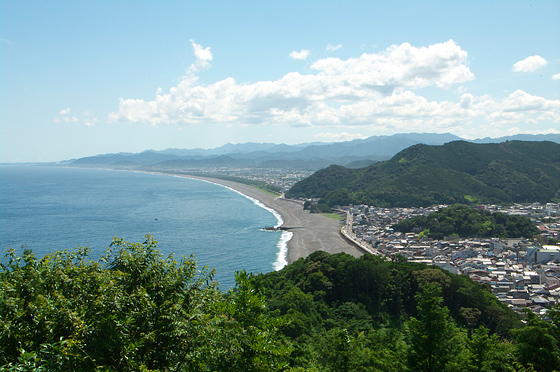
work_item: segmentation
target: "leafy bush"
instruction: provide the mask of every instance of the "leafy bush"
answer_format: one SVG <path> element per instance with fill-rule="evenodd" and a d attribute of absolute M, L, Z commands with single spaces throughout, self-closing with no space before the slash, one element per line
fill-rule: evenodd
<path fill-rule="evenodd" d="M 176 260 L 171 256 L 165 258 L 156 248 L 156 241 L 149 235 L 144 243 L 130 243 L 116 238 L 100 262 L 90 259 L 88 248 L 53 253 L 38 261 L 30 250 L 25 250 L 22 257 L 18 257 L 13 249 L 7 250 L 7 263 L 2 265 L 0 275 L 0 364 L 7 370 L 86 370 L 184 370 L 189 371 L 224 370 L 265 371 L 279 369 L 289 349 L 278 343 L 275 336 L 280 321 L 268 318 L 263 299 L 252 290 L 252 275 L 238 272 L 236 288 L 225 294 L 221 293 L 213 279 L 213 271 L 205 268 L 199 271 L 193 257 Z"/>
<path fill-rule="evenodd" d="M 27 249 L 20 257 L 10 248 L 0 272 L 0 371 L 92 371 L 96 370 L 151 371 L 407 371 L 430 370 L 477 371 L 532 371 L 531 363 L 540 371 L 558 369 L 560 311 L 550 308 L 547 323 L 529 312 L 527 325 L 523 328 L 518 315 L 502 304 L 489 292 L 467 277 L 454 275 L 439 268 L 407 262 L 400 258 L 390 261 L 371 255 L 355 258 L 349 255 L 316 252 L 287 266 L 280 271 L 254 276 L 243 271 L 236 273 L 236 287 L 225 293 L 218 290 L 210 269 L 198 269 L 193 257 L 178 260 L 160 255 L 153 238 L 148 235 L 144 243 L 129 243 L 117 238 L 100 261 L 91 260 L 88 248 L 53 253 L 39 260 Z"/>

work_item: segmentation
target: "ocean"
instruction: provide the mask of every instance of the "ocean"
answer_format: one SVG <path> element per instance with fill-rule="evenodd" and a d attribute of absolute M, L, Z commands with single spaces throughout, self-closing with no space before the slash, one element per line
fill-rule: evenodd
<path fill-rule="evenodd" d="M 224 290 L 234 285 L 234 272 L 243 269 L 249 272 L 269 272 L 283 266 L 286 241 L 281 232 L 263 231 L 264 227 L 278 225 L 281 221 L 279 216 L 256 201 L 227 188 L 206 182 L 173 176 L 136 172 L 44 166 L 0 165 L 0 248 L 3 254 L 8 247 L 19 248 L 26 245 L 40 258 L 56 250 L 72 249 L 79 246 L 90 246 L 93 259 L 99 258 L 115 236 L 131 242 L 143 242 L 147 233 L 154 236 L 160 250 L 167 256 L 172 253 L 177 257 L 194 255 L 200 268 L 208 266 L 216 270 L 215 278 Z"/>

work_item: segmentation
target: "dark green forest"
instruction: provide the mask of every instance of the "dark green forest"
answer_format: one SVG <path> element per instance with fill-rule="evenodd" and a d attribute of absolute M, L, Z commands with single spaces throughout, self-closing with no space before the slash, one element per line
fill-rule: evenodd
<path fill-rule="evenodd" d="M 30 250 L 8 250 L 0 270 L 0 371 L 7 371 L 298 371 L 552 371 L 560 368 L 560 311 L 552 308 L 545 321 L 528 311 L 522 323 L 520 316 L 499 302 L 488 289 L 463 276 L 457 276 L 438 268 L 409 262 L 401 255 L 390 261 L 372 254 L 356 258 L 349 255 L 316 252 L 287 266 L 280 271 L 263 274 L 236 273 L 236 286 L 221 292 L 209 268 L 198 268 L 194 257 L 164 257 L 157 249 L 156 241 L 148 235 L 143 243 L 130 243 L 116 238 L 101 260 L 92 258 L 88 248 L 55 252 L 39 260 Z"/>
<path fill-rule="evenodd" d="M 396 231 L 403 232 L 421 231 L 421 234 L 434 239 L 441 240 L 447 237 L 455 236 L 464 238 L 471 237 L 476 237 L 487 238 L 491 237 L 508 238 L 521 238 L 519 237 L 531 238 L 540 234 L 540 231 L 530 219 L 524 216 L 508 215 L 500 212 L 492 213 L 486 210 L 479 210 L 466 206 L 457 205 L 452 207 L 443 208 L 426 216 L 417 216 L 403 220 L 391 227 Z"/>
<path fill-rule="evenodd" d="M 560 144 L 549 142 L 536 142 L 512 141 L 496 144 L 478 144 L 462 141 L 454 141 L 441 146 L 419 145 L 412 146 L 400 152 L 389 160 L 358 169 L 350 169 L 335 165 L 319 171 L 294 185 L 287 193 L 288 197 L 320 198 L 318 209 L 325 210 L 336 205 L 362 204 L 375 205 L 381 207 L 424 207 L 436 204 L 501 204 L 560 201 Z"/>

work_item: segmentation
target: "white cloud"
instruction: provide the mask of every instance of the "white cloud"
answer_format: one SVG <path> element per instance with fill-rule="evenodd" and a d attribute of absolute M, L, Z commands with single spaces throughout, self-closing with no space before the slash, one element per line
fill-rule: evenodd
<path fill-rule="evenodd" d="M 513 71 L 518 72 L 531 72 L 535 71 L 540 68 L 546 66 L 547 62 L 544 58 L 538 55 L 534 55 L 526 58 L 523 60 L 516 62 L 513 66 Z"/>
<path fill-rule="evenodd" d="M 343 128 L 363 126 L 376 131 L 425 131 L 428 127 L 435 132 L 453 131 L 457 133 L 474 122 L 497 128 L 510 123 L 560 123 L 560 101 L 550 100 L 518 90 L 503 99 L 464 93 L 452 101 L 431 101 L 415 92 L 420 88 L 430 87 L 444 89 L 473 80 L 475 75 L 468 68 L 467 53 L 452 40 L 424 47 L 414 47 L 407 43 L 392 46 L 378 53 L 365 53 L 358 57 L 345 60 L 330 58 L 317 60 L 310 66 L 314 73 L 304 74 L 293 71 L 274 81 L 260 81 L 249 84 L 237 83 L 232 77 L 207 85 L 198 85 L 195 71 L 191 68 L 178 84 L 167 92 L 158 91 L 154 99 L 149 101 L 134 98 L 120 99 L 118 112 L 109 114 L 110 121 L 142 123 L 150 125 L 173 124 L 177 125 L 208 124 L 216 123 L 240 125 L 274 125 L 298 127 L 320 127 Z M 210 51 L 198 45 L 195 50 Z M 458 93 L 454 92 L 449 96 L 454 97 Z"/>
<path fill-rule="evenodd" d="M 554 75 L 553 74 L 552 79 L 558 81 L 556 80 L 560 80 L 560 73 L 558 73 Z"/>
<path fill-rule="evenodd" d="M 75 123 L 81 121 L 78 117 L 71 115 L 70 108 L 66 108 L 61 110 L 58 115 L 59 116 L 52 121 L 59 123 L 63 122 L 70 123 Z M 98 120 L 96 117 L 93 117 L 94 113 L 88 110 L 84 110 L 83 115 L 86 117 L 84 121 L 84 126 L 92 126 L 96 124 Z"/>
<path fill-rule="evenodd" d="M 389 87 L 393 86 L 424 87 L 435 85 L 439 87 L 447 88 L 454 84 L 473 80 L 474 76 L 467 66 L 467 52 L 462 50 L 452 39 L 446 42 L 418 48 L 406 43 L 399 45 L 394 45 L 379 53 L 363 54 L 359 57 L 346 60 L 341 60 L 337 58 L 329 58 L 317 61 L 311 67 L 319 72 L 325 79 L 341 77 L 353 85 L 360 84 L 365 84 L 373 88 L 380 86 Z"/>
<path fill-rule="evenodd" d="M 64 109 L 59 112 L 59 116 L 52 121 L 59 123 L 60 122 L 78 122 L 79 120 L 77 117 L 73 116 L 70 115 L 70 108 L 65 108 L 67 109 Z"/>
<path fill-rule="evenodd" d="M 546 100 L 545 98 L 529 94 L 521 90 L 517 90 L 504 100 L 504 106 L 503 110 L 506 112 L 533 111 L 546 111 L 551 110 L 560 109 L 560 101 L 556 101 Z"/>
<path fill-rule="evenodd" d="M 84 123 L 85 126 L 93 126 L 97 123 L 98 119 L 96 118 L 89 118 L 85 120 Z"/>
<path fill-rule="evenodd" d="M 464 94 L 461 96 L 460 107 L 464 109 L 468 109 L 472 107 L 472 103 L 474 98 L 472 94 Z"/>
<path fill-rule="evenodd" d="M 188 69 L 189 72 L 194 73 L 202 71 L 207 69 L 211 66 L 210 62 L 213 60 L 213 56 L 210 50 L 210 47 L 203 48 L 201 45 L 197 44 L 192 39 L 190 40 L 196 60 Z"/>
<path fill-rule="evenodd" d="M 335 51 L 341 48 L 342 48 L 342 44 L 332 45 L 329 43 L 328 45 L 327 43 L 326 50 L 330 52 L 331 51 Z"/>
<path fill-rule="evenodd" d="M 294 59 L 295 60 L 305 60 L 309 56 L 310 52 L 309 50 L 301 50 L 300 52 L 294 51 L 293 51 L 289 54 L 290 58 Z"/>
<path fill-rule="evenodd" d="M 356 139 L 363 139 L 367 137 L 363 135 L 358 133 L 352 133 L 342 132 L 340 133 L 320 133 L 315 135 L 315 137 L 321 140 L 324 140 L 328 142 L 337 142 L 350 141 Z"/>
<path fill-rule="evenodd" d="M 508 135 L 525 134 L 539 135 L 544 134 L 560 134 L 560 129 L 550 128 L 542 130 L 525 130 L 527 129 L 522 130 L 517 127 L 513 127 L 508 129 Z"/>
<path fill-rule="evenodd" d="M 533 125 L 550 123 L 560 123 L 560 100 L 549 100 L 545 98 L 529 94 L 521 90 L 517 90 L 504 99 L 495 99 L 488 96 L 476 97 L 473 104 L 473 112 L 477 116 L 484 119 L 488 123 L 495 127 L 500 127 L 517 123 L 525 125 L 532 124 L 532 129 L 536 130 Z"/>

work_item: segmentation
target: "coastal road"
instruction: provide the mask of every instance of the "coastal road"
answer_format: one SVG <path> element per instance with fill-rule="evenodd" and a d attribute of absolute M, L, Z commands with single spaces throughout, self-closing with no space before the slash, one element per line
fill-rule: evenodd
<path fill-rule="evenodd" d="M 344 252 L 357 257 L 364 254 L 354 246 L 348 243 L 340 234 L 341 225 L 340 220 L 329 218 L 321 214 L 316 214 L 303 210 L 303 204 L 289 199 L 280 198 L 276 198 L 271 201 L 271 207 L 279 212 L 284 220 L 283 227 L 293 228 L 291 230 L 294 234 L 288 245 L 288 254 L 287 261 L 290 263 L 300 258 L 305 257 L 316 251 L 324 251 L 330 253 L 337 253 Z"/>

